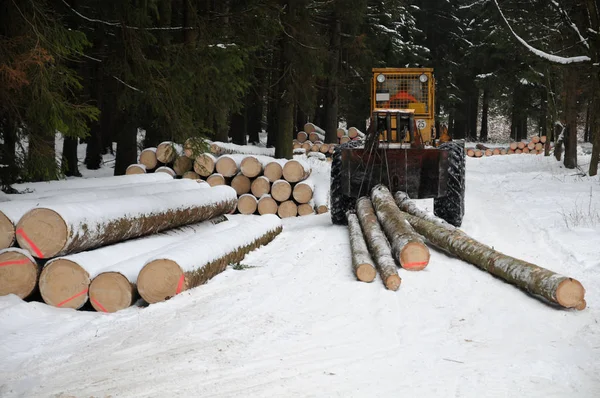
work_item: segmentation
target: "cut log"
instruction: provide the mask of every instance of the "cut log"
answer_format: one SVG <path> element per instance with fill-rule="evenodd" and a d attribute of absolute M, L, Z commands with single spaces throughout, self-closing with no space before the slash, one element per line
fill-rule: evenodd
<path fill-rule="evenodd" d="M 217 160 L 212 154 L 208 153 L 204 153 L 197 156 L 194 161 L 193 168 L 196 173 L 202 177 L 207 177 L 211 175 L 214 171 Z"/>
<path fill-rule="evenodd" d="M 382 185 L 376 185 L 371 192 L 371 200 L 380 224 L 392 248 L 392 253 L 394 257 L 404 269 L 411 271 L 418 271 L 423 269 L 428 265 L 430 258 L 430 254 L 429 250 L 419 235 L 414 230 L 408 222 L 396 204 L 393 197 L 388 188 Z"/>
<path fill-rule="evenodd" d="M 475 157 L 475 149 L 471 148 L 467 148 L 467 156 L 471 157 Z"/>
<path fill-rule="evenodd" d="M 516 149 L 514 153 L 516 154 L 520 154 L 524 152 L 523 151 L 522 149 L 518 149 L 517 150 Z"/>
<path fill-rule="evenodd" d="M 311 150 L 313 143 L 310 141 L 305 141 L 302 145 L 300 149 L 303 149 L 308 152 L 309 151 Z"/>
<path fill-rule="evenodd" d="M 24 214 L 17 225 L 17 239 L 19 246 L 29 251 L 36 258 L 49 258 L 107 245 L 117 242 L 159 232 L 167 229 L 203 221 L 236 210 L 237 196 L 234 189 L 228 186 L 221 186 L 207 189 L 200 195 L 193 191 L 157 194 L 150 196 L 133 196 L 125 198 L 106 199 L 85 203 L 56 204 L 33 209 Z"/>
<path fill-rule="evenodd" d="M 510 149 L 514 151 L 518 148 L 518 144 L 517 142 L 513 142 L 511 143 L 510 144 Z"/>
<path fill-rule="evenodd" d="M 238 196 L 245 194 L 249 192 L 251 187 L 251 182 L 249 178 L 240 172 L 232 179 L 231 184 L 230 184 L 232 188 L 234 188 Z"/>
<path fill-rule="evenodd" d="M 527 148 L 531 151 L 531 150 L 535 149 L 535 143 L 533 142 L 531 142 L 527 144 Z"/>
<path fill-rule="evenodd" d="M 326 135 L 325 131 L 321 128 L 312 123 L 309 122 L 304 125 L 304 131 L 309 134 L 313 132 L 317 132 L 319 134 L 324 136 Z"/>
<path fill-rule="evenodd" d="M 436 216 L 430 215 L 427 219 L 405 213 L 406 218 L 416 231 L 425 237 L 434 245 L 443 250 L 492 274 L 517 287 L 526 291 L 536 297 L 541 297 L 547 301 L 566 308 L 584 309 L 587 305 L 584 298 L 585 290 L 580 282 L 572 278 L 564 276 L 531 263 L 506 255 L 473 239 L 460 230 L 452 226 L 441 226 L 440 222 L 434 223 L 429 220 Z"/>
<path fill-rule="evenodd" d="M 276 159 L 266 164 L 264 168 L 263 175 L 268 178 L 271 183 L 282 178 L 283 174 L 283 167 L 287 161 L 286 159 Z"/>
<path fill-rule="evenodd" d="M 537 151 L 543 150 L 543 144 L 539 142 L 537 144 L 536 142 L 535 149 Z"/>
<path fill-rule="evenodd" d="M 329 180 L 322 181 L 321 179 L 320 183 L 317 182 L 315 189 L 313 193 L 313 197 L 315 208 L 316 214 L 323 214 L 329 211 L 328 207 L 330 198 L 330 186 L 327 182 Z M 317 178 L 318 175 L 314 177 Z"/>
<path fill-rule="evenodd" d="M 329 144 L 329 149 L 328 153 L 333 154 L 333 153 L 335 149 L 335 147 L 339 144 Z"/>
<path fill-rule="evenodd" d="M 147 184 L 137 184 L 126 187 L 102 187 L 82 193 L 81 192 L 70 194 L 68 192 L 63 196 L 55 196 L 4 202 L 0 203 L 0 249 L 11 247 L 14 243 L 16 237 L 15 232 L 17 223 L 27 212 L 37 207 L 59 204 L 64 204 L 93 201 L 105 199 L 121 198 L 133 196 L 144 195 L 192 190 L 202 188 L 196 181 L 168 179 Z"/>
<path fill-rule="evenodd" d="M 273 215 L 277 214 L 278 206 L 277 202 L 268 194 L 261 197 L 258 201 L 258 211 L 260 215 L 273 214 Z"/>
<path fill-rule="evenodd" d="M 540 141 L 542 144 L 546 143 L 547 139 L 547 137 L 546 136 L 542 136 L 540 137 Z"/>
<path fill-rule="evenodd" d="M 493 151 L 493 153 L 491 154 L 496 155 L 500 155 L 501 153 L 501 149 L 499 148 L 494 148 Z"/>
<path fill-rule="evenodd" d="M 395 291 L 400 287 L 401 281 L 394 259 L 393 259 L 389 244 L 381 228 L 370 199 L 367 197 L 362 197 L 357 200 L 356 207 L 356 213 L 366 241 L 377 267 L 383 282 L 386 288 Z"/>
<path fill-rule="evenodd" d="M 176 175 L 175 171 L 171 168 L 166 166 L 161 166 L 156 169 L 155 173 L 164 173 L 170 175 L 171 177 L 175 177 Z"/>
<path fill-rule="evenodd" d="M 298 142 L 297 143 L 293 143 L 293 149 L 297 149 L 302 148 L 302 144 Z"/>
<path fill-rule="evenodd" d="M 258 202 L 257 198 L 253 195 L 249 194 L 242 194 L 238 199 L 238 203 L 237 208 L 240 213 L 245 215 L 254 214 L 257 210 L 258 206 Z"/>
<path fill-rule="evenodd" d="M 322 143 L 321 141 L 316 141 L 311 148 L 311 152 L 320 152 L 320 150 Z"/>
<path fill-rule="evenodd" d="M 339 141 L 340 144 L 343 144 L 348 142 L 352 140 L 351 139 L 349 136 L 344 136 L 340 138 Z"/>
<path fill-rule="evenodd" d="M 156 152 L 157 148 L 155 147 L 151 147 L 149 148 L 145 148 L 141 153 L 139 159 L 139 163 L 143 164 L 146 168 L 147 170 L 151 170 L 157 167 L 158 163 Z"/>
<path fill-rule="evenodd" d="M 168 247 L 178 244 L 190 238 L 209 235 L 235 227 L 238 223 L 224 216 L 220 216 L 211 220 L 183 228 L 179 228 L 155 235 L 88 252 L 92 253 L 104 251 L 99 258 L 107 257 L 105 261 L 94 261 L 94 258 L 79 256 L 80 266 L 85 266 L 91 280 L 88 293 L 91 304 L 98 312 L 114 312 L 131 306 L 137 297 L 136 281 L 140 271 L 148 260 Z M 71 301 L 68 305 L 74 308 L 76 305 Z"/>
<path fill-rule="evenodd" d="M 173 166 L 173 170 L 177 176 L 182 176 L 193 168 L 193 160 L 185 156 L 180 156 L 175 159 Z"/>
<path fill-rule="evenodd" d="M 525 147 L 522 149 L 522 153 L 524 153 L 528 154 L 530 151 L 531 150 L 527 147 Z"/>
<path fill-rule="evenodd" d="M 482 151 L 486 151 L 486 150 L 490 149 L 490 148 L 480 143 L 478 143 L 477 145 L 476 143 L 476 148 L 482 150 Z"/>
<path fill-rule="evenodd" d="M 289 182 L 285 180 L 276 180 L 272 185 L 271 190 L 271 194 L 272 198 L 279 202 L 283 202 L 287 201 L 290 197 L 292 193 L 292 188 Z"/>
<path fill-rule="evenodd" d="M 475 149 L 475 157 L 479 158 L 483 156 L 484 154 L 484 152 L 479 149 Z"/>
<path fill-rule="evenodd" d="M 216 173 L 209 176 L 206 181 L 211 187 L 222 186 L 226 185 L 226 181 L 224 177 L 220 174 Z"/>
<path fill-rule="evenodd" d="M 493 155 L 493 151 L 490 149 L 486 149 L 485 152 L 485 156 L 491 156 Z"/>
<path fill-rule="evenodd" d="M 260 176 L 253 181 L 251 185 L 251 193 L 257 198 L 259 198 L 266 194 L 270 193 L 271 188 L 271 184 L 269 180 L 266 176 Z"/>
<path fill-rule="evenodd" d="M 358 280 L 365 282 L 372 282 L 375 278 L 377 273 L 374 264 L 374 262 L 368 250 L 366 242 L 357 216 L 353 213 L 349 213 L 347 214 L 350 243 L 352 257 L 353 271 Z"/>
<path fill-rule="evenodd" d="M 507 149 L 503 148 L 501 148 L 500 151 L 500 155 L 506 155 L 507 153 Z"/>
<path fill-rule="evenodd" d="M 315 214 L 314 206 L 314 202 L 311 201 L 311 202 L 298 205 L 298 215 L 300 216 L 304 216 L 311 215 Z"/>
<path fill-rule="evenodd" d="M 241 162 L 245 155 L 223 155 L 217 159 L 216 166 L 216 172 L 226 177 L 232 177 L 236 175 L 239 171 Z"/>
<path fill-rule="evenodd" d="M 293 196 L 294 200 L 300 204 L 304 204 L 309 202 L 313 198 L 313 194 L 315 189 L 315 185 L 313 179 L 309 177 L 309 178 L 296 184 L 293 189 Z"/>
<path fill-rule="evenodd" d="M 295 159 L 294 160 L 290 160 L 284 165 L 283 170 L 283 178 L 287 181 L 291 183 L 295 183 L 304 180 L 310 176 L 311 170 L 310 166 L 303 161 Z"/>
<path fill-rule="evenodd" d="M 314 131 L 309 134 L 309 141 L 312 141 L 313 143 L 320 142 L 325 142 L 325 135 L 323 134 L 321 134 L 315 131 Z M 314 143 L 313 146 L 315 145 Z"/>
<path fill-rule="evenodd" d="M 536 144 L 540 142 L 540 137 L 538 136 L 533 136 L 531 140 L 532 143 Z"/>
<path fill-rule="evenodd" d="M 201 177 L 196 172 L 192 171 L 187 171 L 189 172 L 184 173 L 182 177 L 184 179 L 201 180 Z"/>
<path fill-rule="evenodd" d="M 329 153 L 329 149 L 330 145 L 325 143 L 324 143 L 320 146 L 319 151 L 320 152 L 324 154 Z"/>
<path fill-rule="evenodd" d="M 308 139 L 308 135 L 307 133 L 303 131 L 299 131 L 297 135 L 297 141 L 298 139 L 299 143 L 303 143 Z"/>
<path fill-rule="evenodd" d="M 326 161 L 327 158 L 325 154 L 320 152 L 312 152 L 307 155 L 307 158 L 315 158 L 321 161 Z"/>
<path fill-rule="evenodd" d="M 277 213 L 280 218 L 283 218 L 296 217 L 298 214 L 297 204 L 293 201 L 291 200 L 287 200 L 280 204 L 278 208 L 278 212 Z"/>
<path fill-rule="evenodd" d="M 37 285 L 40 267 L 36 261 L 27 251 L 17 248 L 7 248 L 0 251 L 0 296 L 14 294 L 23 299 L 29 297 L 35 290 Z"/>
<path fill-rule="evenodd" d="M 365 134 L 361 131 L 359 130 L 355 127 L 350 127 L 348 130 L 348 136 L 351 138 L 357 138 L 363 139 L 365 138 Z"/>
<path fill-rule="evenodd" d="M 209 150 L 209 145 L 207 141 L 201 138 L 196 137 L 192 137 L 187 139 L 184 143 L 183 150 L 183 154 L 187 157 L 191 159 L 195 159 L 198 155 Z"/>
<path fill-rule="evenodd" d="M 226 269 L 227 265 L 240 262 L 246 254 L 255 249 L 272 241 L 282 231 L 281 220 L 272 214 L 261 217 L 253 217 L 238 225 L 232 233 L 228 231 L 207 236 L 192 237 L 178 245 L 167 248 L 161 255 L 157 255 L 146 263 L 140 272 L 137 281 L 138 290 L 143 299 L 150 304 L 166 300 L 186 290 L 202 285 Z M 207 248 L 199 251 L 199 247 Z"/>
<path fill-rule="evenodd" d="M 173 162 L 176 158 L 179 153 L 183 153 L 183 150 L 180 145 L 177 144 L 170 141 L 164 141 L 158 145 L 156 150 L 156 154 L 158 161 L 164 164 L 168 164 Z"/>
<path fill-rule="evenodd" d="M 132 164 L 127 167 L 125 175 L 133 175 L 146 174 L 146 167 L 145 165 L 140 163 L 141 164 Z"/>
<path fill-rule="evenodd" d="M 246 177 L 251 178 L 255 178 L 263 172 L 263 165 L 256 157 L 249 155 L 244 158 L 241 162 L 240 167 L 241 171 Z"/>
<path fill-rule="evenodd" d="M 338 139 L 345 135 L 348 135 L 348 131 L 346 129 L 342 128 L 338 128 L 336 134 L 337 132 L 337 137 Z"/>
<path fill-rule="evenodd" d="M 526 143 L 522 142 L 518 142 L 517 144 L 517 148 L 522 150 L 523 149 L 526 147 Z"/>
<path fill-rule="evenodd" d="M 210 151 L 215 155 L 219 156 L 227 154 L 257 155 L 268 156 L 274 157 L 275 152 L 275 148 L 265 148 L 256 146 L 248 145 L 238 145 L 230 143 L 227 143 L 216 141 L 210 143 Z"/>

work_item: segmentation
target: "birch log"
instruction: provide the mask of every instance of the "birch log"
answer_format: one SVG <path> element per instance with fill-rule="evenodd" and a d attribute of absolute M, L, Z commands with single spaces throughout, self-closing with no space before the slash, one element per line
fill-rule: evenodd
<path fill-rule="evenodd" d="M 11 294 L 15 294 L 23 300 L 33 293 L 37 285 L 40 267 L 36 261 L 27 251 L 17 248 L 0 249 L 0 296 Z"/>
<path fill-rule="evenodd" d="M 178 180 L 168 179 L 168 180 L 151 184 L 138 184 L 133 186 L 123 187 L 113 187 L 99 188 L 85 193 L 81 191 L 64 195 L 12 201 L 0 203 L 0 249 L 8 248 L 14 244 L 16 236 L 15 231 L 16 226 L 23 215 L 36 207 L 40 207 L 58 204 L 77 203 L 106 199 L 121 198 L 133 196 L 185 191 L 203 188 L 207 184 L 199 184 L 198 182 L 189 180 Z"/>
<path fill-rule="evenodd" d="M 414 230 L 408 222 L 394 201 L 394 199 L 388 188 L 383 185 L 376 185 L 371 192 L 371 199 L 379 221 L 390 243 L 394 257 L 404 269 L 411 271 L 416 271 L 424 269 L 429 264 L 430 252 L 420 236 Z"/>
<path fill-rule="evenodd" d="M 370 252 L 374 259 L 382 280 L 387 289 L 396 290 L 400 287 L 401 279 L 398 273 L 395 261 L 393 259 L 389 244 L 383 231 L 382 231 L 370 199 L 367 197 L 363 197 L 357 200 L 356 207 L 356 213 L 369 248 Z"/>
<path fill-rule="evenodd" d="M 170 193 L 99 200 L 87 203 L 59 204 L 35 208 L 24 214 L 17 225 L 17 239 L 19 246 L 29 251 L 36 258 L 49 258 L 94 248 L 133 238 L 156 233 L 171 228 L 203 221 L 235 210 L 237 203 L 237 196 L 235 190 L 227 185 L 206 189 L 201 196 L 194 191 Z"/>
<path fill-rule="evenodd" d="M 358 280 L 365 282 L 372 282 L 376 276 L 376 270 L 373 264 L 374 263 L 368 250 L 366 242 L 357 216 L 353 213 L 349 213 L 347 214 L 350 243 L 352 257 L 353 271 Z"/>
<path fill-rule="evenodd" d="M 149 303 L 154 303 L 166 300 L 184 291 L 203 284 L 226 269 L 227 265 L 241 261 L 247 253 L 272 241 L 282 230 L 281 220 L 277 216 L 271 215 L 266 215 L 262 217 L 252 217 L 237 226 L 233 232 L 227 231 L 206 236 L 193 237 L 176 246 L 167 247 L 162 254 L 157 255 L 146 263 L 140 272 L 137 281 L 138 290 L 143 299 Z M 199 247 L 206 248 L 198 251 Z"/>
<path fill-rule="evenodd" d="M 496 276 L 536 297 L 540 297 L 551 303 L 567 308 L 585 309 L 586 303 L 584 298 L 585 290 L 581 283 L 573 278 L 567 277 L 533 264 L 504 254 L 471 238 L 459 229 L 441 222 L 431 222 L 433 215 L 423 218 L 407 213 L 403 213 L 414 229 L 439 248 Z"/>

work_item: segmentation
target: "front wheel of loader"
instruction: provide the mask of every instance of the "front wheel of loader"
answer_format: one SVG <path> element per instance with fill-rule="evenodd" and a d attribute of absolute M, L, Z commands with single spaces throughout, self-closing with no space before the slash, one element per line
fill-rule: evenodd
<path fill-rule="evenodd" d="M 434 199 L 434 214 L 449 223 L 457 227 L 461 226 L 464 214 L 465 200 L 465 147 L 464 140 L 459 140 L 442 143 L 438 148 L 449 152 L 448 161 L 448 171 L 447 192 L 446 196 Z"/>
<path fill-rule="evenodd" d="M 347 219 L 346 212 L 354 207 L 352 202 L 357 198 L 352 198 L 344 194 L 341 183 L 342 173 L 342 158 L 341 153 L 342 149 L 351 148 L 355 148 L 363 144 L 362 140 L 357 141 L 351 141 L 347 143 L 336 146 L 332 155 L 331 171 L 330 178 L 330 213 L 333 224 L 338 225 L 347 225 Z"/>

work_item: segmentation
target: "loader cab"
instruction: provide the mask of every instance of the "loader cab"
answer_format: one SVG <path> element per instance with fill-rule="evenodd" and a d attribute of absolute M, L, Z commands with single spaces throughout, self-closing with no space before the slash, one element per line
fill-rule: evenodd
<path fill-rule="evenodd" d="M 429 144 L 436 138 L 434 114 L 434 96 L 435 80 L 432 68 L 373 68 L 371 83 L 371 108 L 372 122 L 377 123 L 380 141 L 389 142 L 410 142 L 418 135 L 421 142 Z"/>

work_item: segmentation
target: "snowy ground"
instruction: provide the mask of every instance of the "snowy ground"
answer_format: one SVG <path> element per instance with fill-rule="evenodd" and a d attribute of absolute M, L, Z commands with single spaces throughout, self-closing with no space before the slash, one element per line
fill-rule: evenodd
<path fill-rule="evenodd" d="M 469 264 L 433 250 L 430 264 L 423 272 L 411 273 L 399 270 L 403 283 L 397 293 L 385 290 L 379 277 L 371 284 L 357 282 L 352 274 L 347 229 L 330 224 L 329 214 L 284 220 L 284 232 L 267 246 L 248 254 L 239 270 L 230 268 L 205 285 L 188 291 L 164 303 L 107 314 L 54 308 L 38 302 L 24 302 L 15 296 L 0 297 L 0 397 L 154 397 L 158 396 L 241 397 L 335 396 L 346 397 L 406 396 L 411 397 L 598 397 L 600 389 L 600 179 L 583 177 L 562 167 L 553 157 L 512 155 L 467 160 L 467 209 L 462 229 L 475 238 L 502 251 L 580 280 L 585 285 L 588 308 L 579 312 L 554 309 Z M 423 199 L 418 205 L 431 209 L 432 201 Z M 581 156 L 580 163 L 589 162 L 589 157 Z"/>

